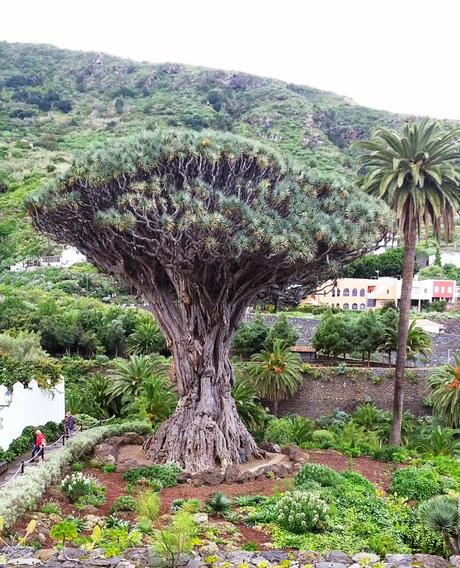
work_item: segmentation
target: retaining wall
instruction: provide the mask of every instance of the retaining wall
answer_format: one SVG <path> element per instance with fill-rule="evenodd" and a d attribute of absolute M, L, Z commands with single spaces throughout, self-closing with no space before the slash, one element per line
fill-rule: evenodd
<path fill-rule="evenodd" d="M 353 368 L 348 369 L 345 375 L 338 375 L 334 368 L 312 367 L 311 372 L 306 375 L 295 396 L 279 404 L 279 416 L 294 413 L 314 419 L 333 413 L 336 408 L 348 412 L 352 411 L 360 404 L 367 401 L 371 401 L 379 408 L 385 410 L 391 410 L 393 401 L 393 376 L 394 370 Z M 427 369 L 408 370 L 409 379 L 405 383 L 405 408 L 417 416 L 430 414 L 430 409 L 422 404 L 423 399 L 428 395 L 429 389 L 426 378 L 429 372 Z"/>

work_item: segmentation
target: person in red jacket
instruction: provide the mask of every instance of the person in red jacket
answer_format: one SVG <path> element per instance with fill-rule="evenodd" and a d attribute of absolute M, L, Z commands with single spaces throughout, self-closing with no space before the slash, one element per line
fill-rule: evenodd
<path fill-rule="evenodd" d="M 39 429 L 35 433 L 35 439 L 34 444 L 32 450 L 32 458 L 35 458 L 36 455 L 40 455 L 40 451 L 42 460 L 44 459 L 43 453 L 43 449 L 46 444 L 46 442 L 45 438 L 43 434 Z"/>

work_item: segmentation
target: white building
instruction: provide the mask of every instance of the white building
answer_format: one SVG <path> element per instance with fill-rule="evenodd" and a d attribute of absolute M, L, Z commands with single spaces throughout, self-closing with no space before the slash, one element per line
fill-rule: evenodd
<path fill-rule="evenodd" d="M 444 252 L 440 254 L 441 260 L 441 265 L 449 264 L 453 264 L 458 268 L 460 268 L 460 252 Z M 434 254 L 429 257 L 429 265 L 433 265 L 435 261 L 436 257 Z"/>
<path fill-rule="evenodd" d="M 34 270 L 38 268 L 50 267 L 65 268 L 77 263 L 86 261 L 86 256 L 81 253 L 75 247 L 67 246 L 62 251 L 61 256 L 48 256 L 37 259 L 38 260 L 20 262 L 14 265 L 10 266 L 10 270 L 14 272 Z"/>

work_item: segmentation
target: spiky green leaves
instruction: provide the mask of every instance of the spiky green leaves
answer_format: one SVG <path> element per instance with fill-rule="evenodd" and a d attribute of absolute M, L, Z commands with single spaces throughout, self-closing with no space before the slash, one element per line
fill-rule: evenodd
<path fill-rule="evenodd" d="M 228 134 L 209 132 L 164 131 L 131 137 L 102 149 L 97 148 L 75 162 L 69 172 L 53 186 L 28 203 L 36 227 L 55 236 L 58 240 L 73 243 L 106 270 L 111 258 L 118 271 L 134 270 L 133 258 L 142 259 L 151 266 L 158 264 L 197 274 L 207 265 L 245 265 L 253 259 L 251 269 L 256 279 L 258 270 L 271 270 L 286 279 L 294 273 L 301 277 L 315 262 L 319 271 L 328 269 L 334 262 L 345 261 L 372 247 L 390 225 L 388 212 L 356 189 L 344 183 L 335 184 L 306 175 L 271 149 L 252 141 Z"/>
<path fill-rule="evenodd" d="M 403 233 L 406 234 L 413 222 L 419 229 L 431 222 L 435 236 L 439 239 L 442 227 L 447 240 L 452 232 L 454 215 L 460 208 L 460 171 L 458 164 L 460 157 L 460 130 L 444 132 L 439 123 L 424 120 L 419 123 L 406 123 L 399 132 L 387 129 L 379 129 L 370 141 L 356 143 L 364 152 L 361 160 L 366 172 L 363 182 L 364 189 L 371 194 L 383 199 L 396 213 Z"/>

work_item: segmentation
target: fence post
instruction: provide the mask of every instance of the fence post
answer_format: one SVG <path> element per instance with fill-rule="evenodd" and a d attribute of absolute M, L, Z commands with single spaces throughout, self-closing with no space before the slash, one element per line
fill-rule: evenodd
<path fill-rule="evenodd" d="M 21 474 L 24 474 L 24 461 L 21 461 Z"/>

